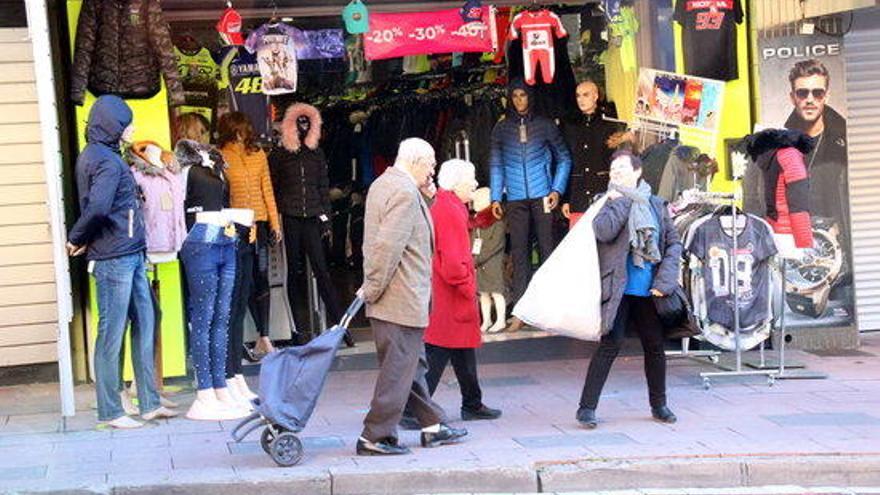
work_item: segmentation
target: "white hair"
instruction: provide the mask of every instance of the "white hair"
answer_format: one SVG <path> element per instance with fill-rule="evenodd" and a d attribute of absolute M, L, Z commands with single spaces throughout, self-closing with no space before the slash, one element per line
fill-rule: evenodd
<path fill-rule="evenodd" d="M 471 172 L 475 173 L 475 166 L 470 162 L 459 159 L 451 159 L 444 162 L 440 167 L 437 181 L 440 188 L 446 190 L 453 190 L 458 184 L 464 180 L 467 173 Z"/>
<path fill-rule="evenodd" d="M 406 168 L 412 166 L 415 162 L 432 158 L 435 153 L 433 147 L 425 140 L 418 138 L 407 138 L 400 143 L 395 161 L 393 166 L 402 166 Z"/>

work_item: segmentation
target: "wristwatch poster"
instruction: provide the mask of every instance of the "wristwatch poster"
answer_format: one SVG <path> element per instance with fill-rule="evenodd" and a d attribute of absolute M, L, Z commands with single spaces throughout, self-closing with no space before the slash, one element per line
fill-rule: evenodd
<path fill-rule="evenodd" d="M 844 254 L 841 248 L 839 225 L 827 219 L 813 218 L 813 247 L 805 249 L 802 259 L 790 260 L 786 272 L 786 301 L 790 309 L 797 313 L 815 318 L 821 317 L 826 311 L 831 290 L 840 279 L 844 264 Z"/>

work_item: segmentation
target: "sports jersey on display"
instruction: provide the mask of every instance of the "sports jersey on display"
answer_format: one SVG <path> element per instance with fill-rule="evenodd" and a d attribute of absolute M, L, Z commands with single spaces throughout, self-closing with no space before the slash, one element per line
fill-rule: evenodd
<path fill-rule="evenodd" d="M 693 228 L 686 247 L 691 253 L 702 261 L 708 321 L 730 328 L 734 326 L 734 306 L 733 279 L 731 268 L 733 261 L 733 247 L 732 228 L 724 229 L 721 216 L 714 216 Z M 736 282 L 738 289 L 739 323 L 741 328 L 752 327 L 767 319 L 769 312 L 769 260 L 777 251 L 771 231 L 766 223 L 746 214 L 744 224 L 737 237 L 738 252 L 736 258 Z"/>
<path fill-rule="evenodd" d="M 220 67 L 221 78 L 219 87 L 225 96 L 225 103 L 229 111 L 239 111 L 247 115 L 250 119 L 258 136 L 263 140 L 271 136 L 270 125 L 269 98 L 262 92 L 262 79 L 256 55 L 238 47 L 229 47 L 224 55 Z"/>
<path fill-rule="evenodd" d="M 511 23 L 509 36 L 511 40 L 522 38 L 524 73 L 525 82 L 533 86 L 536 82 L 536 72 L 539 65 L 541 69 L 543 82 L 549 84 L 553 82 L 555 71 L 554 36 L 560 38 L 569 36 L 558 16 L 550 11 L 544 9 L 536 11 L 524 11 L 516 15 Z"/>
<path fill-rule="evenodd" d="M 176 47 L 174 51 L 184 92 L 185 104 L 178 109 L 182 113 L 194 112 L 204 116 L 211 123 L 213 115 L 217 102 L 217 95 L 219 68 L 209 51 L 205 48 L 200 48 L 196 53 L 188 53 Z"/>
<path fill-rule="evenodd" d="M 302 31 L 284 24 L 277 23 L 275 24 L 265 24 L 253 32 L 247 39 L 245 45 L 248 51 L 256 54 L 260 72 L 262 76 L 262 91 L 268 95 L 276 95 L 292 93 L 296 91 L 297 83 L 297 42 L 302 45 Z"/>
<path fill-rule="evenodd" d="M 682 43 L 684 52 L 685 72 L 690 75 L 727 81 L 738 78 L 737 51 L 737 35 L 736 24 L 741 23 L 744 16 L 740 0 L 677 0 L 673 19 L 683 27 Z"/>

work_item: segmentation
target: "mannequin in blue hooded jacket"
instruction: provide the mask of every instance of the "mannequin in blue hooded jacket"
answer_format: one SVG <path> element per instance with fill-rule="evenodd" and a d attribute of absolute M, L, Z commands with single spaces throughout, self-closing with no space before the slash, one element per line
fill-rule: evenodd
<path fill-rule="evenodd" d="M 162 407 L 155 385 L 153 362 L 153 346 L 154 316 L 145 262 L 146 245 L 143 214 L 136 182 L 130 168 L 121 158 L 120 141 L 130 142 L 133 134 L 132 111 L 120 97 L 105 95 L 98 98 L 90 111 L 86 133 L 87 144 L 76 162 L 76 178 L 81 214 L 68 235 L 67 251 L 72 257 L 86 253 L 96 281 L 99 319 L 94 361 L 98 415 L 98 420 L 116 428 L 137 428 L 143 424 L 126 415 L 121 405 L 120 358 L 123 337 L 129 315 L 133 322 L 131 333 L 132 361 L 138 386 L 139 407 L 142 418 L 148 420 L 176 416 L 176 412 Z"/>
<path fill-rule="evenodd" d="M 499 219 L 504 215 L 510 231 L 510 252 L 513 265 L 512 298 L 515 303 L 525 291 L 531 276 L 530 245 L 532 234 L 537 240 L 542 263 L 553 250 L 552 211 L 558 206 L 560 197 L 565 191 L 571 167 L 570 153 L 559 129 L 551 120 L 534 114 L 531 109 L 531 89 L 519 78 L 511 82 L 509 90 L 509 105 L 507 113 L 496 125 L 491 135 L 490 174 L 493 213 Z M 522 325 L 515 317 L 508 331 L 515 331 Z M 502 209 L 502 199 L 506 203 Z"/>

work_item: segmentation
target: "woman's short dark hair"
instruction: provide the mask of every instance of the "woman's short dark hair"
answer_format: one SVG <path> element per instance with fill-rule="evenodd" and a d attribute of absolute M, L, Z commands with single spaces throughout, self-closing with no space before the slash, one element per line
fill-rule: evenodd
<path fill-rule="evenodd" d="M 222 147 L 228 143 L 237 142 L 240 136 L 244 144 L 247 151 L 257 151 L 259 148 L 256 143 L 254 127 L 247 116 L 241 112 L 230 112 L 220 117 L 218 124 L 218 147 Z"/>
<path fill-rule="evenodd" d="M 642 167 L 642 162 L 640 158 L 636 155 L 628 150 L 618 150 L 612 154 L 611 160 L 613 161 L 619 157 L 629 157 L 632 165 L 633 170 L 640 170 Z"/>

